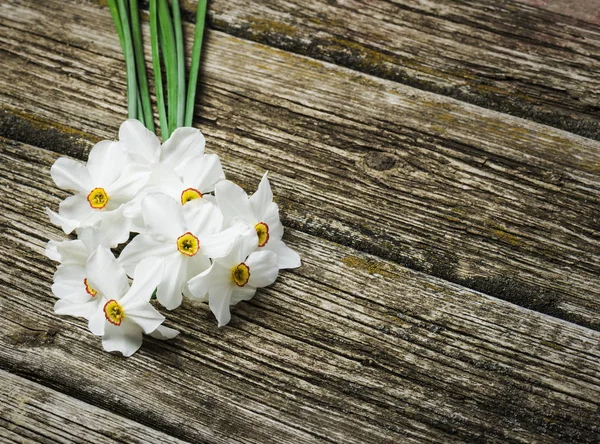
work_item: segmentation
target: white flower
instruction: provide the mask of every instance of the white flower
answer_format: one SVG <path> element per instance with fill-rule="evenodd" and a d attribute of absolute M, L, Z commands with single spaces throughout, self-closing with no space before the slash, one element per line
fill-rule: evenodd
<path fill-rule="evenodd" d="M 122 150 L 118 142 L 103 141 L 95 145 L 90 152 L 87 166 L 72 159 L 62 157 L 56 160 L 51 169 L 51 175 L 58 187 L 75 191 L 75 195 L 69 197 L 60 203 L 58 214 L 47 209 L 51 222 L 60 226 L 67 235 L 75 229 L 96 226 L 106 238 L 111 247 L 128 240 L 130 224 L 122 215 L 122 205 L 128 202 L 146 182 L 148 175 L 136 170 L 128 161 L 127 155 Z"/>
<path fill-rule="evenodd" d="M 196 199 L 203 198 L 215 204 L 214 196 L 206 194 L 213 192 L 216 184 L 225 179 L 219 158 L 214 154 L 205 154 L 191 159 L 187 162 L 185 168 L 181 169 L 182 176 L 177 175 L 174 170 L 166 167 L 162 168 L 156 168 L 151 175 L 148 184 L 124 209 L 124 215 L 133 220 L 132 231 L 141 233 L 145 231 L 141 209 L 143 199 L 149 194 L 163 193 L 178 201 L 183 205 Z"/>
<path fill-rule="evenodd" d="M 170 138 L 161 145 L 159 140 L 155 134 L 144 127 L 142 123 L 136 120 L 130 119 L 122 124 L 119 131 L 119 140 L 125 151 L 140 169 L 152 170 L 159 166 L 175 170 L 181 177 L 190 159 L 204 154 L 205 142 L 203 134 L 197 129 L 190 127 L 182 127 L 177 129 L 172 133 Z"/>
<path fill-rule="evenodd" d="M 165 318 L 149 303 L 152 294 L 162 276 L 163 271 L 161 261 L 156 259 L 148 259 L 139 263 L 135 270 L 133 283 L 130 288 L 125 272 L 109 250 L 100 246 L 97 251 L 92 254 L 86 266 L 86 271 L 89 283 L 96 289 L 102 300 L 98 308 L 90 318 L 88 326 L 93 334 L 103 337 L 102 341 L 103 347 L 106 351 L 119 351 L 125 356 L 129 356 L 139 349 L 143 340 L 142 332 L 161 338 L 168 338 L 176 336 L 178 332 L 161 326 Z"/>
<path fill-rule="evenodd" d="M 164 194 L 150 194 L 142 201 L 142 214 L 146 231 L 134 238 L 125 248 L 120 256 L 119 261 L 128 273 L 132 272 L 137 263 L 144 258 L 157 257 L 164 261 L 165 272 L 157 290 L 157 300 L 170 311 L 179 306 L 182 300 L 182 287 L 190 278 L 207 269 L 210 265 L 210 258 L 221 257 L 228 253 L 238 231 L 236 227 L 222 232 L 222 215 L 216 206 L 202 199 L 196 199 L 183 206 L 178 201 Z"/>
<path fill-rule="evenodd" d="M 138 120 L 128 120 L 121 125 L 119 133 L 119 139 L 131 159 L 135 162 L 139 169 L 151 173 L 145 188 L 124 208 L 124 215 L 133 220 L 132 231 L 137 232 L 143 232 L 144 228 L 141 213 L 141 203 L 147 194 L 160 192 L 169 195 L 183 204 L 194 199 L 205 197 L 214 202 L 212 196 L 206 196 L 206 193 L 213 192 L 215 184 L 225 179 L 219 157 L 215 154 L 204 154 L 205 141 L 204 137 L 200 131 L 192 127 L 178 128 L 162 146 L 155 134 L 148 130 Z"/>
<path fill-rule="evenodd" d="M 239 237 L 229 253 L 224 257 L 215 260 L 209 269 L 190 280 L 185 289 L 186 296 L 205 302 L 207 293 L 209 306 L 218 321 L 218 326 L 224 326 L 230 321 L 231 316 L 229 307 L 243 300 L 248 300 L 253 297 L 258 287 L 265 287 L 273 283 L 276 279 L 278 274 L 277 257 L 272 251 L 264 250 L 256 251 L 257 235 L 251 230 L 244 235 Z"/>
<path fill-rule="evenodd" d="M 50 241 L 46 249 L 47 256 L 62 263 L 54 274 L 54 282 L 52 286 L 52 292 L 59 300 L 55 303 L 54 310 L 57 314 L 83 317 L 87 319 L 93 314 L 101 300 L 96 291 L 88 282 L 86 268 L 87 261 L 93 252 L 100 246 L 108 246 L 100 232 L 94 228 L 85 228 L 79 232 L 79 239 L 60 242 Z"/>
<path fill-rule="evenodd" d="M 242 221 L 248 226 L 255 229 L 258 237 L 257 248 L 272 251 L 277 254 L 277 264 L 280 269 L 300 267 L 301 263 L 299 255 L 282 242 L 283 227 L 280 221 L 278 207 L 273 201 L 273 196 L 266 172 L 256 192 L 248 198 L 243 189 L 229 181 L 223 181 L 217 184 L 215 191 L 217 202 L 224 216 L 226 224 L 233 224 Z"/>

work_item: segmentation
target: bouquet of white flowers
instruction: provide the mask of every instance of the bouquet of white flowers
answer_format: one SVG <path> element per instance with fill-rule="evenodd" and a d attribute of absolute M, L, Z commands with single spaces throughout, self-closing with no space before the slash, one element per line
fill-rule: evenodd
<path fill-rule="evenodd" d="M 102 337 L 103 349 L 129 356 L 141 347 L 143 333 L 162 339 L 174 338 L 179 332 L 162 325 L 164 318 L 151 303 L 153 296 L 169 311 L 179 307 L 184 296 L 207 303 L 221 327 L 230 321 L 230 305 L 253 298 L 257 288 L 273 284 L 280 269 L 299 267 L 300 257 L 282 241 L 283 229 L 266 172 L 255 194 L 249 196 L 238 185 L 226 180 L 218 155 L 205 153 L 205 138 L 199 130 L 191 128 L 206 2 L 199 3 L 186 107 L 183 45 L 178 2 L 172 1 L 172 21 L 167 0 L 150 0 L 150 24 L 158 110 L 163 144 L 155 134 L 143 56 L 136 0 L 111 0 L 109 4 L 126 58 L 130 119 L 121 124 L 118 141 L 101 141 L 93 147 L 86 164 L 67 158 L 59 158 L 50 170 L 57 187 L 75 192 L 60 204 L 58 213 L 47 209 L 51 222 L 61 227 L 66 234 L 75 232 L 78 239 L 48 243 L 46 255 L 60 263 L 54 277 L 53 292 L 56 297 L 55 313 L 84 317 L 92 333 Z M 166 63 L 168 104 L 163 99 L 159 48 Z M 127 242 L 117 259 L 110 249 Z M 137 233 L 130 242 L 131 233 Z M 159 44 L 158 25 L 161 30 Z"/>

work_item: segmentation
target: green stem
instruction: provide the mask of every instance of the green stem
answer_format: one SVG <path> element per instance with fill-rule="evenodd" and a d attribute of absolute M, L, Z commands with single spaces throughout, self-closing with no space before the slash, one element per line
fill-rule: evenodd
<path fill-rule="evenodd" d="M 183 40 L 181 18 L 179 4 L 179 0 L 172 0 L 173 22 L 175 33 L 177 64 L 177 114 L 176 123 L 177 127 L 182 127 L 184 123 L 185 97 L 185 65 L 184 44 Z"/>
<path fill-rule="evenodd" d="M 160 60 L 158 27 L 157 6 L 157 0 L 150 0 L 150 29 L 151 39 L 152 59 L 155 82 L 156 96 L 162 140 L 167 140 L 170 135 L 167 120 L 164 96 Z"/>
<path fill-rule="evenodd" d="M 141 102 L 138 113 L 141 121 L 144 121 L 147 128 L 154 132 L 154 124 L 146 71 L 142 41 L 141 29 L 139 19 L 138 0 L 130 0 L 131 24 L 131 29 L 133 37 L 133 43 L 137 75 L 137 79 L 139 86 L 139 91 Z"/>
<path fill-rule="evenodd" d="M 119 13 L 121 21 L 125 46 L 125 57 L 127 76 L 128 109 L 129 117 L 133 119 L 137 118 L 137 87 L 134 54 L 129 21 L 128 14 L 128 9 L 126 4 L 126 0 L 118 0 L 118 5 Z"/>
<path fill-rule="evenodd" d="M 167 79 L 168 122 L 169 130 L 171 133 L 176 129 L 177 125 L 177 61 L 175 44 L 173 27 L 169 11 L 167 0 L 158 0 L 158 11 L 162 51 L 163 53 Z"/>
<path fill-rule="evenodd" d="M 142 110 L 142 103 L 141 96 L 139 91 L 138 89 L 136 96 L 137 109 L 140 110 Z M 142 112 L 140 112 L 138 116 L 138 120 L 145 126 L 147 127 L 145 120 L 145 118 Z"/>
<path fill-rule="evenodd" d="M 115 0 L 107 0 L 108 5 L 114 22 L 124 55 L 126 50 L 125 48 L 125 44 L 122 26 L 121 21 L 119 17 L 119 11 Z"/>
<path fill-rule="evenodd" d="M 206 12 L 207 2 L 206 0 L 199 0 L 197 9 L 197 13 L 192 54 L 187 94 L 185 118 L 184 126 L 192 126 L 195 104 L 195 97 L 196 93 L 200 60 Z"/>

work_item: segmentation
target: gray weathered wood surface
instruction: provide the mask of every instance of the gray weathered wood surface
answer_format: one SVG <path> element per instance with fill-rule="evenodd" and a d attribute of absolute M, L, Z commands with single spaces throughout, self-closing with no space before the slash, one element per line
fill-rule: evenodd
<path fill-rule="evenodd" d="M 478 2 L 370 2 L 360 10 L 361 28 L 356 28 L 356 9 L 314 1 L 299 7 L 291 2 L 212 2 L 196 121 L 207 137 L 207 149 L 220 155 L 228 175 L 251 191 L 268 168 L 287 229 L 286 240 L 302 254 L 303 267 L 282 273 L 277 283 L 234 309 L 231 326 L 218 329 L 206 305 L 186 303 L 184 308 L 167 314 L 169 325 L 183 331 L 171 344 L 150 340 L 130 360 L 106 354 L 80 320 L 53 315 L 50 286 L 54 265 L 42 255 L 46 239 L 63 237 L 42 211 L 68 195 L 54 187 L 48 167 L 60 154 L 85 159 L 94 140 L 113 138 L 126 113 L 124 62 L 107 7 L 93 1 L 6 1 L 0 5 L 0 77 L 1 235 L 0 364 L 2 387 L 15 386 L 25 397 L 44 392 L 41 402 L 20 404 L 11 394 L 1 400 L 0 409 L 22 412 L 20 427 L 2 414 L 7 440 L 52 438 L 66 420 L 98 437 L 104 427 L 77 420 L 74 411 L 107 412 L 106 421 L 119 420 L 137 432 L 130 439 L 159 441 L 161 432 L 180 440 L 220 442 L 598 442 L 600 412 L 600 216 L 600 143 L 575 133 L 598 139 L 598 26 L 506 1 L 500 7 Z M 34 410 L 58 404 L 56 415 L 36 416 Z M 509 69 L 512 79 L 495 76 Z M 60 438 L 77 442 L 80 434 Z M 453 57 L 439 57 L 440 47 Z"/>
<path fill-rule="evenodd" d="M 0 385 L 8 390 L 0 391 L 0 426 L 3 432 L 0 438 L 0 442 L 41 443 L 67 443 L 75 441 L 88 443 L 117 442 L 143 443 L 147 442 L 166 443 L 180 443 L 181 441 L 161 432 L 100 408 L 19 376 L 0 370 Z"/>
<path fill-rule="evenodd" d="M 486 107 L 545 123 L 599 140 L 600 94 L 600 81 L 597 75 L 600 52 L 600 36 L 597 26 L 513 1 L 483 0 L 440 1 L 384 0 L 329 2 L 318 0 L 216 0 L 211 3 L 211 23 L 216 29 L 298 53 Z M 196 2 L 190 2 L 189 11 L 195 10 Z"/>
<path fill-rule="evenodd" d="M 600 143 L 588 139 L 369 76 L 251 43 L 220 33 L 209 33 L 203 80 L 203 98 L 200 113 L 203 131 L 210 137 L 213 148 L 228 161 L 228 173 L 239 182 L 268 168 L 277 179 L 280 203 L 286 210 L 287 224 L 346 245 L 350 245 L 480 291 L 584 325 L 600 328 L 600 241 L 597 209 L 600 204 Z M 14 112 L 26 112 L 95 137 L 112 138 L 126 111 L 123 66 L 111 20 L 104 9 L 92 4 L 76 4 L 60 12 L 59 3 L 50 1 L 30 6 L 28 10 L 7 7 L 4 15 L 11 20 L 5 31 L 14 42 L 0 79 L 7 94 L 0 98 Z M 74 12 L 97 24 L 91 31 L 81 20 L 65 25 Z M 31 34 L 28 29 L 42 20 L 48 25 Z M 74 147 L 67 152 L 83 159 L 85 152 Z M 39 143 L 27 137 L 30 129 L 22 128 L 23 142 Z M 43 145 L 53 149 L 54 140 Z"/>

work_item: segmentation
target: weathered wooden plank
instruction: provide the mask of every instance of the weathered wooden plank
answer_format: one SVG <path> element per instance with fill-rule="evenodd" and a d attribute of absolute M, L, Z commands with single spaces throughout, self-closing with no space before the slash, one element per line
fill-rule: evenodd
<path fill-rule="evenodd" d="M 600 80 L 596 74 L 600 69 L 600 26 L 592 24 L 510 0 L 441 0 L 351 1 L 335 2 L 323 0 L 215 0 L 210 3 L 209 14 L 211 26 L 216 29 L 249 39 L 455 98 L 492 109 L 531 119 L 582 135 L 600 140 Z M 184 2 L 192 20 L 196 1 Z"/>
<path fill-rule="evenodd" d="M 0 436 L 9 437 L 11 442 L 30 443 L 110 443 L 114 442 L 143 443 L 151 442 L 160 443 L 178 443 L 182 442 L 163 433 L 76 399 L 34 382 L 0 370 Z"/>
<path fill-rule="evenodd" d="M 0 368 L 25 375 L 58 390 L 185 440 L 264 442 L 473 442 L 593 442 L 597 439 L 600 398 L 600 333 L 534 312 L 295 230 L 288 230 L 286 241 L 302 254 L 303 267 L 282 273 L 277 283 L 248 302 L 235 306 L 230 326 L 219 329 L 205 305 L 185 303 L 183 307 L 167 314 L 169 325 L 182 331 L 181 337 L 167 343 L 150 339 L 133 358 L 124 359 L 101 352 L 100 342 L 86 331 L 85 323 L 71 318 L 59 318 L 52 313 L 53 298 L 49 290 L 54 265 L 42 256 L 46 237 L 60 238 L 62 234 L 48 225 L 43 207 L 55 205 L 66 194 L 54 188 L 47 172 L 57 154 L 4 139 L 2 146 L 0 210 L 4 217 L 0 253 L 0 280 L 5 296 L 0 301 Z"/>
<path fill-rule="evenodd" d="M 222 155 L 229 176 L 251 188 L 265 168 L 276 178 L 280 205 L 286 209 L 286 225 L 342 243 L 525 306 L 595 328 L 600 328 L 600 241 L 597 209 L 600 203 L 600 143 L 547 127 L 341 68 L 214 32 L 208 34 L 199 110 L 201 127 L 207 136 L 209 149 Z M 0 75 L 0 104 L 37 116 L 19 120 L 36 124 L 38 117 L 96 137 L 113 138 L 126 113 L 124 67 L 108 10 L 95 5 L 74 3 L 65 9 L 50 1 L 30 4 L 7 2 L 1 8 L 7 25 L 0 30 L 6 64 Z M 37 143 L 44 131 L 15 127 L 13 118 L 4 118 L 6 135 Z M 80 145 L 69 145 L 69 153 L 81 157 L 85 154 Z M 55 150 L 55 137 L 49 142 L 42 145 Z"/>
<path fill-rule="evenodd" d="M 540 8 L 546 9 L 557 13 L 577 18 L 584 21 L 598 25 L 600 25 L 600 5 L 596 2 L 590 2 L 586 0 L 517 0 L 523 3 Z"/>

